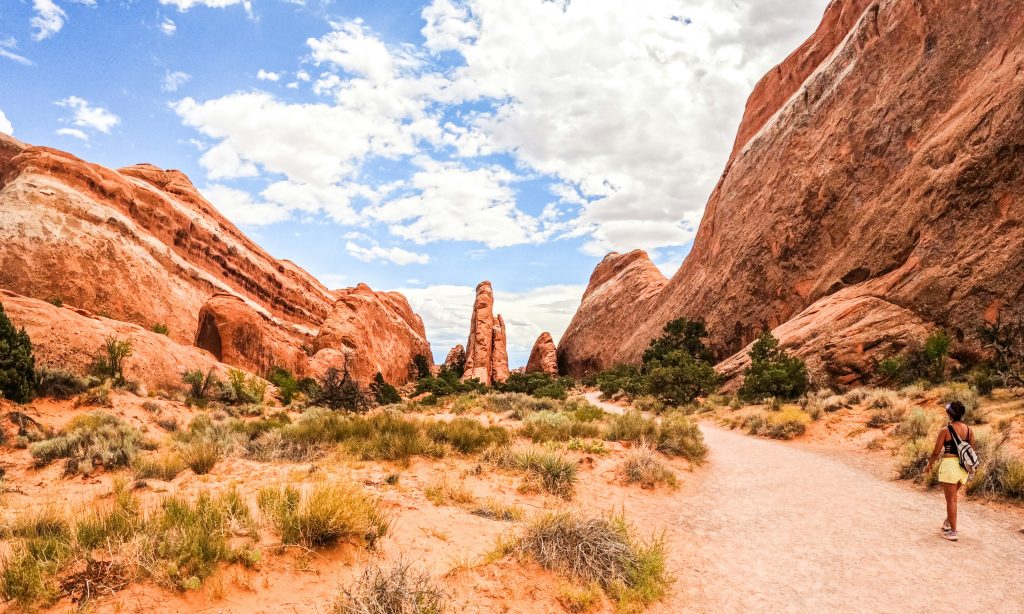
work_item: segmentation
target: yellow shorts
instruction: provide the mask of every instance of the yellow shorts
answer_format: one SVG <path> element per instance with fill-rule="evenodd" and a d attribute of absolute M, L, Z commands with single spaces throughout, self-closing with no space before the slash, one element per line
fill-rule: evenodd
<path fill-rule="evenodd" d="M 938 481 L 942 483 L 955 484 L 962 483 L 966 484 L 968 477 L 968 472 L 962 468 L 958 458 L 945 457 L 941 459 L 938 470 Z"/>

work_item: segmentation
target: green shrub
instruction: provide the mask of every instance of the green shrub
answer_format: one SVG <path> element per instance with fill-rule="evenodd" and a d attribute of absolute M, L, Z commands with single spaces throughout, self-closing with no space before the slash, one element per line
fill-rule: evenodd
<path fill-rule="evenodd" d="M 494 389 L 503 392 L 527 394 L 535 397 L 562 400 L 567 399 L 568 391 L 573 385 L 572 379 L 567 377 L 555 377 L 545 373 L 536 372 L 532 373 L 511 373 L 505 382 L 495 384 Z"/>
<path fill-rule="evenodd" d="M 95 465 L 100 465 L 108 469 L 126 466 L 132 461 L 140 450 L 153 449 L 153 445 L 145 440 L 139 431 L 119 418 L 101 411 L 75 416 L 56 437 L 33 443 L 29 449 L 38 466 L 43 466 L 58 458 L 67 458 L 65 471 L 69 473 L 91 473 Z"/>
<path fill-rule="evenodd" d="M 105 339 L 104 344 L 99 355 L 95 358 L 92 370 L 94 375 L 104 380 L 110 379 L 115 387 L 125 386 L 127 382 L 124 376 L 124 363 L 132 354 L 133 349 L 131 340 L 122 340 L 112 336 Z"/>
<path fill-rule="evenodd" d="M 661 484 L 665 484 L 674 488 L 679 484 L 675 474 L 662 460 L 658 458 L 654 449 L 649 443 L 634 447 L 630 450 L 619 467 L 619 471 L 627 483 L 636 483 L 645 488 L 653 488 Z"/>
<path fill-rule="evenodd" d="M 655 440 L 658 432 L 658 426 L 655 421 L 645 418 L 638 412 L 630 410 L 621 415 L 611 417 L 604 437 L 609 441 L 627 441 L 636 443 Z"/>
<path fill-rule="evenodd" d="M 289 370 L 279 366 L 273 366 L 266 379 L 277 388 L 280 399 L 283 405 L 287 406 L 291 404 L 295 394 L 299 391 L 299 383 Z"/>
<path fill-rule="evenodd" d="M 705 460 L 708 452 L 703 436 L 696 422 L 678 412 L 674 412 L 663 417 L 659 426 L 656 438 L 651 441 L 659 452 L 672 456 L 679 456 L 699 464 Z"/>
<path fill-rule="evenodd" d="M 908 381 L 908 368 L 907 359 L 902 356 L 892 356 L 884 359 L 879 362 L 876 369 L 878 375 L 882 383 L 891 384 L 901 384 Z"/>
<path fill-rule="evenodd" d="M 598 516 L 579 516 L 566 511 L 542 515 L 531 522 L 522 535 L 510 546 L 513 551 L 531 558 L 545 568 L 564 573 L 576 580 L 600 585 L 612 599 L 618 602 L 620 609 L 636 610 L 657 600 L 663 596 L 669 583 L 669 577 L 666 570 L 666 547 L 663 537 L 644 542 L 636 538 L 633 530 L 622 515 Z"/>
<path fill-rule="evenodd" d="M 486 387 L 476 379 L 462 380 L 460 374 L 453 370 L 443 366 L 437 376 L 427 375 L 418 379 L 414 395 L 429 393 L 437 397 L 442 397 L 473 392 L 486 392 Z"/>
<path fill-rule="evenodd" d="M 928 434 L 935 418 L 920 408 L 915 408 L 899 423 L 895 431 L 896 434 L 913 439 L 921 438 Z"/>
<path fill-rule="evenodd" d="M 573 496 L 578 476 L 577 465 L 575 461 L 558 453 L 539 450 L 529 449 L 517 455 L 514 459 L 514 464 L 519 468 L 526 470 L 530 477 L 537 480 L 541 488 L 550 493 L 569 499 Z"/>
<path fill-rule="evenodd" d="M 79 377 L 65 371 L 48 369 L 43 368 L 36 371 L 36 395 L 43 397 L 64 400 L 74 397 L 88 389 L 89 383 L 87 379 Z"/>
<path fill-rule="evenodd" d="M 510 412 L 513 419 L 524 420 L 534 412 L 543 411 L 558 411 L 562 405 L 555 400 L 534 397 L 521 393 L 513 393 L 491 392 L 484 397 L 485 404 L 493 411 L 500 413 Z"/>
<path fill-rule="evenodd" d="M 90 509 L 77 519 L 76 533 L 78 545 L 87 552 L 97 548 L 109 548 L 114 543 L 123 543 L 128 541 L 143 528 L 143 520 L 138 499 L 133 495 L 124 481 L 116 481 L 114 484 L 113 501 Z"/>
<path fill-rule="evenodd" d="M 31 400 L 35 386 L 35 363 L 30 339 L 24 328 L 19 330 L 14 327 L 4 310 L 2 303 L 0 303 L 0 396 L 18 403 L 24 403 Z"/>
<path fill-rule="evenodd" d="M 607 454 L 609 450 L 603 441 L 598 439 L 591 439 L 571 438 L 566 446 L 568 450 L 600 455 Z"/>
<path fill-rule="evenodd" d="M 690 320 L 686 318 L 679 318 L 666 323 L 661 336 L 651 341 L 642 358 L 645 367 L 654 362 L 666 362 L 673 353 L 681 351 L 698 361 L 708 362 L 714 359 L 701 340 L 708 336 L 705 323 L 701 320 Z"/>
<path fill-rule="evenodd" d="M 396 388 L 392 385 L 386 382 L 382 374 L 378 371 L 375 376 L 374 381 L 370 386 L 370 393 L 378 405 L 388 405 L 401 403 L 402 399 Z"/>
<path fill-rule="evenodd" d="M 671 406 L 681 406 L 692 402 L 698 397 L 707 396 L 717 389 L 720 379 L 710 363 L 696 359 L 684 350 L 674 350 L 645 364 L 646 389 L 660 400 Z"/>
<path fill-rule="evenodd" d="M 739 392 L 740 397 L 751 402 L 757 402 L 769 397 L 785 399 L 794 399 L 804 394 L 809 385 L 808 376 L 805 363 L 799 359 L 788 355 L 779 345 L 778 341 L 771 332 L 765 331 L 753 345 L 749 353 L 751 364 L 744 372 L 744 380 Z"/>
<path fill-rule="evenodd" d="M 152 332 L 163 335 L 169 335 L 169 327 L 164 323 L 155 323 L 152 328 Z"/>
<path fill-rule="evenodd" d="M 586 423 L 596 422 L 605 419 L 606 413 L 602 409 L 594 405 L 583 399 L 575 398 L 567 401 L 563 407 L 563 411 L 575 421 Z"/>
<path fill-rule="evenodd" d="M 186 399 L 186 404 L 201 407 L 206 407 L 210 398 L 214 391 L 220 389 L 220 382 L 216 377 L 212 368 L 204 375 L 201 370 L 196 370 L 186 371 L 181 374 L 182 381 L 188 385 L 189 387 Z"/>
<path fill-rule="evenodd" d="M 267 385 L 266 381 L 254 375 L 248 375 L 244 372 L 240 370 L 231 368 L 228 373 L 228 382 L 231 393 L 231 401 L 240 404 L 261 404 L 265 396 Z"/>
<path fill-rule="evenodd" d="M 177 451 L 182 461 L 195 473 L 200 475 L 208 473 L 220 460 L 243 449 L 248 439 L 244 424 L 236 419 L 226 422 L 215 422 L 206 414 L 199 414 L 191 421 L 187 430 L 179 433 L 175 436 Z"/>
<path fill-rule="evenodd" d="M 464 454 L 476 453 L 491 445 L 505 445 L 509 440 L 508 430 L 500 426 L 485 426 L 478 420 L 471 418 L 456 418 L 448 422 L 437 421 L 430 424 L 427 428 L 427 434 L 433 442 L 440 444 L 447 444 L 456 450 Z"/>
<path fill-rule="evenodd" d="M 529 438 L 536 443 L 551 441 L 567 441 L 574 437 L 596 437 L 600 435 L 601 430 L 599 426 L 591 422 L 582 422 L 572 419 L 568 415 L 546 411 L 542 411 L 533 414 L 526 418 L 524 425 L 520 431 L 521 435 Z"/>
<path fill-rule="evenodd" d="M 648 395 L 635 398 L 632 402 L 633 408 L 640 412 L 647 412 L 657 414 L 661 414 L 666 408 L 665 403 L 653 396 Z"/>
<path fill-rule="evenodd" d="M 62 297 L 57 296 L 46 299 L 47 302 L 58 308 L 63 306 L 63 302 Z"/>
<path fill-rule="evenodd" d="M 788 405 L 777 411 L 760 411 L 750 416 L 744 421 L 744 425 L 751 434 L 771 438 L 788 440 L 803 434 L 812 420 L 808 414 L 795 405 Z"/>
<path fill-rule="evenodd" d="M 978 365 L 971 372 L 969 378 L 970 384 L 982 395 L 987 397 L 991 395 L 994 389 L 1002 384 L 1001 378 L 998 373 L 991 364 L 986 362 Z"/>
<path fill-rule="evenodd" d="M 350 542 L 372 547 L 378 539 L 386 534 L 391 523 L 377 503 L 363 489 L 349 482 L 335 482 L 315 486 L 304 495 L 294 486 L 261 488 L 258 494 L 258 505 L 261 511 L 272 523 L 284 544 L 298 544 L 308 548 L 323 548 L 333 546 L 340 542 Z"/>
<path fill-rule="evenodd" d="M 370 405 L 369 400 L 352 377 L 346 365 L 344 372 L 332 367 L 331 366 L 317 383 L 317 388 L 310 398 L 311 404 L 329 408 L 336 411 L 341 410 L 360 413 L 367 411 Z"/>
<path fill-rule="evenodd" d="M 924 344 L 922 352 L 922 357 L 928 368 L 929 374 L 933 381 L 940 382 L 945 379 L 946 366 L 951 344 L 951 339 L 944 330 L 938 330 L 927 338 Z"/>
<path fill-rule="evenodd" d="M 448 598 L 444 591 L 437 586 L 426 572 L 414 572 L 406 562 L 398 561 L 388 568 L 383 568 L 375 564 L 368 565 L 361 577 L 341 591 L 332 608 L 332 614 L 440 614 L 448 608 Z"/>
<path fill-rule="evenodd" d="M 610 398 L 621 392 L 632 397 L 647 394 L 647 386 L 639 368 L 632 365 L 617 365 L 596 375 L 597 385 L 604 398 Z"/>

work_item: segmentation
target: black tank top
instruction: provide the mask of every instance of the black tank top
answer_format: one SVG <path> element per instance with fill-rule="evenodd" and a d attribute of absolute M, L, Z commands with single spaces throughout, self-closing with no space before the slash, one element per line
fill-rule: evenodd
<path fill-rule="evenodd" d="M 956 444 L 951 435 L 945 442 L 944 447 L 944 453 L 950 455 L 957 456 Z M 961 439 L 965 441 L 970 440 L 970 426 L 967 429 L 967 436 Z"/>

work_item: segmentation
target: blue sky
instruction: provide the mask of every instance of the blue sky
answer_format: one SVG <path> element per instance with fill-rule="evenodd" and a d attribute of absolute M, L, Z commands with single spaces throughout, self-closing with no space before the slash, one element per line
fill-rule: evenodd
<path fill-rule="evenodd" d="M 747 96 L 758 79 L 813 31 L 828 0 L 670 0 L 630 1 L 450 0 L 369 2 L 309 0 L 3 0 L 0 17 L 0 128 L 29 143 L 53 146 L 113 168 L 143 161 L 184 171 L 214 204 L 272 254 L 295 261 L 334 288 L 366 282 L 376 289 L 401 289 L 423 317 L 437 358 L 467 336 L 473 287 L 484 278 L 495 284 L 496 308 L 509 322 L 510 362 L 522 365 L 536 336 L 545 329 L 558 338 L 578 304 L 591 270 L 605 253 L 643 247 L 669 276 L 686 255 L 708 196 L 725 163 Z"/>

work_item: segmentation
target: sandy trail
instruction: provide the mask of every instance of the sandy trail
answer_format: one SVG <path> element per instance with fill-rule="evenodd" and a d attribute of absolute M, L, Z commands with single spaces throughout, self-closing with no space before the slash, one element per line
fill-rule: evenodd
<path fill-rule="evenodd" d="M 882 480 L 868 470 L 804 447 L 751 437 L 702 425 L 711 452 L 708 464 L 687 481 L 679 495 L 689 502 L 672 533 L 677 533 L 672 565 L 677 577 L 672 596 L 653 610 L 704 612 L 951 612 L 958 611 L 1024 613 L 1024 536 L 1017 531 L 1016 520 L 973 502 L 960 500 L 960 542 L 948 543 L 938 533 L 945 512 L 941 494 Z"/>
<path fill-rule="evenodd" d="M 602 409 L 607 413 L 618 415 L 624 414 L 626 408 L 609 402 L 604 401 L 601 399 L 602 393 L 599 391 L 592 391 L 584 394 L 584 396 L 588 402 Z"/>

